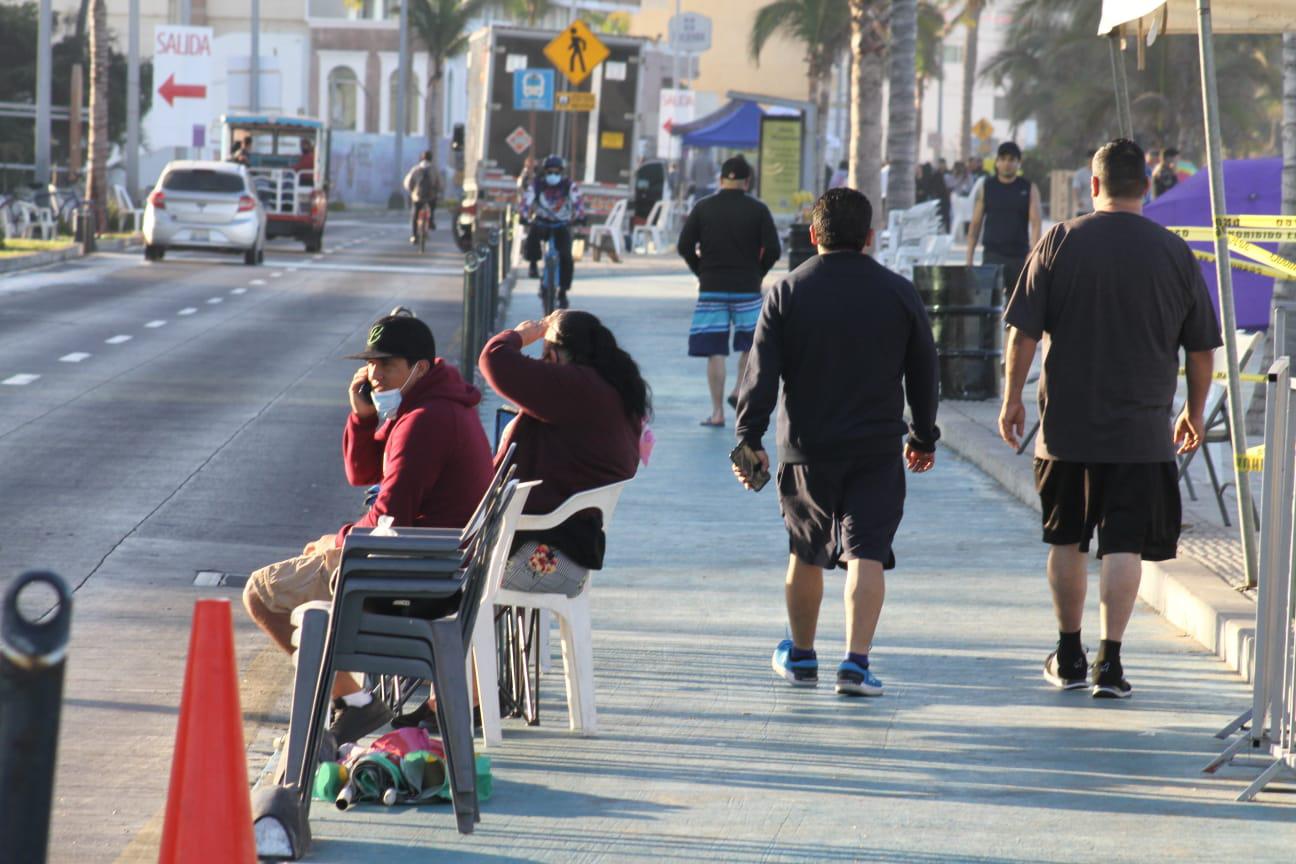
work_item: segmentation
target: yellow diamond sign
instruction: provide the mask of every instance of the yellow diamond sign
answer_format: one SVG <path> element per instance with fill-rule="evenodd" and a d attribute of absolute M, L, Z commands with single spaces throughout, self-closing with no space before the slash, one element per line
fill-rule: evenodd
<path fill-rule="evenodd" d="M 573 85 L 578 85 L 586 79 L 600 63 L 607 59 L 610 53 L 606 46 L 598 39 L 583 21 L 578 19 L 561 31 L 544 49 L 544 54 L 561 74 Z"/>

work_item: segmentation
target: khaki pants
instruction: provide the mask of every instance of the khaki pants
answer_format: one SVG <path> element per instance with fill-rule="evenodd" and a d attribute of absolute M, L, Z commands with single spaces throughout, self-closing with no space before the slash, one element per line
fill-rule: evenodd
<path fill-rule="evenodd" d="M 334 580 L 341 558 L 341 548 L 335 548 L 324 552 L 299 556 L 258 569 L 250 575 L 245 592 L 254 592 L 268 610 L 289 615 L 294 608 L 304 603 L 317 600 L 330 601 L 333 595 Z"/>

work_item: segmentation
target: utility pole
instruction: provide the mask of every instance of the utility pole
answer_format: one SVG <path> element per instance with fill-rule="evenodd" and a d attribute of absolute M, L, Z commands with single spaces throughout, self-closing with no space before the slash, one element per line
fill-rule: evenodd
<path fill-rule="evenodd" d="M 140 25 L 140 0 L 129 0 L 128 40 L 127 107 L 126 170 L 126 187 L 133 200 L 137 197 L 140 189 L 139 178 L 139 162 L 140 84 L 139 77 Z"/>
<path fill-rule="evenodd" d="M 50 136 L 51 114 L 52 50 L 52 0 L 40 0 L 38 22 L 35 146 L 35 183 L 42 188 L 50 184 Z"/>
<path fill-rule="evenodd" d="M 672 121 L 679 115 L 678 102 L 681 97 L 680 74 L 680 57 L 679 46 L 672 37 L 671 49 L 673 66 L 672 75 L 672 88 L 674 92 L 674 98 L 672 102 L 671 117 Z M 676 158 L 675 153 L 675 142 L 673 134 L 669 140 L 668 151 L 665 155 L 668 161 Z M 675 15 L 677 20 L 682 10 L 682 0 L 675 0 Z M 676 170 L 678 176 L 678 166 Z"/>
<path fill-rule="evenodd" d="M 249 105 L 252 114 L 260 113 L 259 84 L 260 20 L 260 0 L 251 0 L 251 51 L 249 75 L 250 100 Z"/>
<path fill-rule="evenodd" d="M 395 140 L 394 185 L 399 188 L 404 165 L 403 146 L 407 123 L 406 117 L 409 74 L 408 23 L 408 0 L 400 0 L 399 25 L 399 51 L 397 76 L 398 80 L 395 110 Z"/>

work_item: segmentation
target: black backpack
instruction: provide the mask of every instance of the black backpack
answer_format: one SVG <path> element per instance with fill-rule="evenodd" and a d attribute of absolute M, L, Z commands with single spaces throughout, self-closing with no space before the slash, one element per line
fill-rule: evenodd
<path fill-rule="evenodd" d="M 429 165 L 421 171 L 418 186 L 420 200 L 429 200 L 434 196 L 435 188 L 434 177 L 433 172 L 436 170 L 434 166 Z"/>

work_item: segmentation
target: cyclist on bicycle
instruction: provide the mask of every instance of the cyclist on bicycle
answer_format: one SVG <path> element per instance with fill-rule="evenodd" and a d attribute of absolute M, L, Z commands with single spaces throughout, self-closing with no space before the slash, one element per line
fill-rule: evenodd
<path fill-rule="evenodd" d="M 567 308 L 567 293 L 572 283 L 573 269 L 571 224 L 585 221 L 584 205 L 578 185 L 569 177 L 565 176 L 565 164 L 563 159 L 555 154 L 546 158 L 534 181 L 527 189 L 521 213 L 522 219 L 530 221 L 526 250 L 527 259 L 533 262 L 541 259 L 541 243 L 550 238 L 557 250 L 560 264 L 558 304 L 559 308 Z M 532 269 L 532 276 L 539 275 Z"/>
<path fill-rule="evenodd" d="M 425 207 L 428 212 L 429 231 L 436 230 L 434 217 L 438 198 L 441 191 L 441 174 L 432 161 L 431 151 L 424 151 L 419 162 L 414 165 L 404 178 L 403 186 L 410 195 L 414 205 L 412 217 L 410 243 L 415 245 L 418 241 L 418 224 L 421 212 Z"/>

